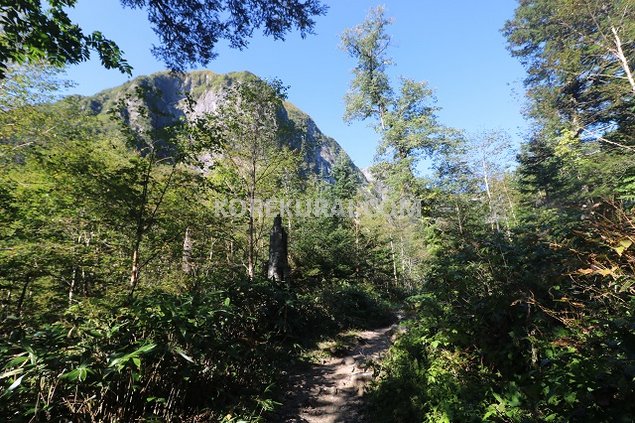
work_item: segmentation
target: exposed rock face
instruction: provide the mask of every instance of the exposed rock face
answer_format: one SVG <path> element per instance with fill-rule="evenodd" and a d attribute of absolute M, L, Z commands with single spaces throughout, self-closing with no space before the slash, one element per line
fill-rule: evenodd
<path fill-rule="evenodd" d="M 159 94 L 145 99 L 146 107 L 151 111 L 152 125 L 158 128 L 171 124 L 175 120 L 186 116 L 187 95 L 192 101 L 191 116 L 213 112 L 223 100 L 225 89 L 238 81 L 258 78 L 249 72 L 235 72 L 221 75 L 210 71 L 196 71 L 185 74 L 174 74 L 165 72 L 139 77 L 121 86 L 100 92 L 94 96 L 86 98 L 86 105 L 96 113 L 104 113 L 113 107 L 119 98 L 134 91 L 135 87 L 142 86 Z M 286 141 L 290 147 L 301 152 L 307 165 L 307 171 L 315 174 L 328 181 L 332 181 L 332 170 L 337 158 L 342 155 L 346 157 L 361 181 L 365 181 L 364 176 L 333 138 L 325 136 L 310 117 L 289 102 L 285 102 L 281 117 L 292 122 L 294 129 Z"/>
<path fill-rule="evenodd" d="M 288 242 L 287 235 L 282 225 L 282 221 L 280 215 L 277 215 L 274 219 L 272 230 L 270 237 L 268 272 L 268 278 L 277 281 L 288 281 L 290 269 L 288 263 Z"/>

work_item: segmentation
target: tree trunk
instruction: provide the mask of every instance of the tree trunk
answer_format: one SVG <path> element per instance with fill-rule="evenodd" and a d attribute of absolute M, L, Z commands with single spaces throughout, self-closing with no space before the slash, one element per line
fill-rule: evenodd
<path fill-rule="evenodd" d="M 287 235 L 282 225 L 282 220 L 279 214 L 274 219 L 274 221 L 270 237 L 268 272 L 268 278 L 275 281 L 289 281 L 289 275 L 290 271 L 288 263 L 288 242 Z"/>
<path fill-rule="evenodd" d="M 633 93 L 635 93 L 635 79 L 627 59 L 623 51 L 622 42 L 619 36 L 616 28 L 613 25 L 611 28 L 614 38 L 616 48 L 613 52 L 619 61 L 622 68 L 623 69 L 632 89 Z"/>
<path fill-rule="evenodd" d="M 489 181 L 489 176 L 486 163 L 484 157 L 482 160 L 483 175 L 486 192 L 488 199 L 488 204 L 490 213 L 490 217 L 492 220 L 491 224 L 492 230 L 496 230 L 496 231 L 500 232 L 500 228 L 497 215 L 494 208 L 492 196 Z"/>
<path fill-rule="evenodd" d="M 135 242 L 135 247 L 133 250 L 131 261 L 132 263 L 131 267 L 130 286 L 130 295 L 133 295 L 139 280 L 140 269 L 139 244 Z"/>
<path fill-rule="evenodd" d="M 455 209 L 457 213 L 457 221 L 460 235 L 463 235 L 463 229 L 462 218 L 459 204 L 457 203 L 455 203 Z"/>
<path fill-rule="evenodd" d="M 28 289 L 28 287 L 31 281 L 31 277 L 27 276 L 23 285 L 22 289 L 17 305 L 16 313 L 19 318 L 20 316 L 21 318 L 23 305 L 26 298 L 26 294 Z"/>
<path fill-rule="evenodd" d="M 141 213 L 137 222 L 137 229 L 136 229 L 131 260 L 130 290 L 130 296 L 132 296 L 137 286 L 139 281 L 140 269 L 140 248 L 143 235 L 143 221 Z"/>
<path fill-rule="evenodd" d="M 393 264 L 393 274 L 395 286 L 396 288 L 398 285 L 398 277 L 397 268 L 396 255 L 395 251 L 394 242 L 391 237 L 390 243 L 391 249 L 391 253 Z"/>
<path fill-rule="evenodd" d="M 356 217 L 353 222 L 354 222 L 355 234 L 355 274 L 357 280 L 360 276 L 360 233 L 359 235 L 360 228 L 359 219 Z"/>
<path fill-rule="evenodd" d="M 151 166 L 148 166 L 145 174 L 141 199 L 137 213 L 135 235 L 131 260 L 130 291 L 130 296 L 132 297 L 139 281 L 140 267 L 140 249 L 141 243 L 145 229 L 145 213 L 144 213 L 148 198 Z"/>
<path fill-rule="evenodd" d="M 192 241 L 189 226 L 185 231 L 183 244 L 182 255 L 182 270 L 185 274 L 190 275 L 193 270 L 193 266 L 191 261 L 192 257 L 193 242 Z"/>
<path fill-rule="evenodd" d="M 72 304 L 73 299 L 74 295 L 74 292 L 77 280 L 78 274 L 77 267 L 73 267 L 72 275 L 69 288 L 68 298 L 68 302 L 69 308 Z"/>
<path fill-rule="evenodd" d="M 255 274 L 255 241 L 254 208 L 254 201 L 255 201 L 253 193 L 250 193 L 250 198 L 248 225 L 248 244 L 247 271 L 249 279 L 253 281 Z"/>

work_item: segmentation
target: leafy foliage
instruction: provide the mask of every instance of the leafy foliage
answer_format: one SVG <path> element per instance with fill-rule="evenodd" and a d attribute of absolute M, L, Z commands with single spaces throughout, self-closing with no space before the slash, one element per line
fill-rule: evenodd
<path fill-rule="evenodd" d="M 505 28 L 513 53 L 525 61 L 529 69 L 528 85 L 532 116 L 538 124 L 532 138 L 523 146 L 514 175 L 495 169 L 491 154 L 482 155 L 492 139 L 489 135 L 478 143 L 451 145 L 441 157 L 427 232 L 428 243 L 422 292 L 408 299 L 412 321 L 378 371 L 380 377 L 371 393 L 371 408 L 376 421 L 553 421 L 630 421 L 635 413 L 632 403 L 634 370 L 632 263 L 633 209 L 630 200 L 632 169 L 630 111 L 632 96 L 628 73 L 632 48 L 628 42 L 621 45 L 629 64 L 619 63 L 620 37 L 630 31 L 631 2 L 521 1 L 514 17 Z M 494 201 L 503 192 L 508 207 Z M 481 163 L 471 164 L 469 158 L 481 155 Z M 508 216 L 504 226 L 497 224 L 501 216 Z"/>
<path fill-rule="evenodd" d="M 98 31 L 86 35 L 78 25 L 73 23 L 64 8 L 75 6 L 76 0 L 48 0 L 46 7 L 40 1 L 30 0 L 18 0 L 16 1 L 3 1 L 0 5 L 0 20 L 3 30 L 0 36 L 0 80 L 4 78 L 7 67 L 12 62 L 21 64 L 30 61 L 45 60 L 56 66 L 78 63 L 89 59 L 91 49 L 97 52 L 103 65 L 109 69 L 115 68 L 126 73 L 130 73 L 131 69 L 117 45 L 112 41 L 104 37 L 102 33 Z"/>
<path fill-rule="evenodd" d="M 289 30 L 298 29 L 302 37 L 310 33 L 315 24 L 313 17 L 326 13 L 327 8 L 318 0 L 279 2 L 268 0 L 245 2 L 201 0 L 120 0 L 123 7 L 147 9 L 149 20 L 162 43 L 152 51 L 173 70 L 182 70 L 188 65 L 200 64 L 206 65 L 218 55 L 214 48 L 219 40 L 228 39 L 232 48 L 245 48 L 255 29 L 262 28 L 265 35 L 281 40 Z M 98 30 L 86 35 L 76 23 L 72 22 L 65 9 L 74 7 L 77 0 L 49 0 L 46 6 L 35 0 L 4 1 L 0 5 L 0 22 L 3 28 L 0 38 L 0 80 L 4 78 L 7 67 L 11 62 L 24 63 L 28 61 L 45 60 L 56 66 L 78 63 L 89 59 L 92 50 L 97 52 L 103 66 L 109 69 L 115 68 L 130 75 L 132 69 L 117 45 Z"/>
<path fill-rule="evenodd" d="M 313 17 L 326 13 L 327 7 L 318 0 L 301 1 L 295 0 L 283 3 L 267 0 L 244 2 L 205 0 L 170 0 L 166 1 L 146 0 L 121 0 L 122 6 L 147 9 L 149 20 L 161 41 L 162 45 L 153 49 L 154 54 L 165 61 L 170 68 L 181 70 L 187 65 L 201 64 L 206 65 L 218 55 L 214 47 L 220 39 L 228 39 L 230 47 L 242 49 L 248 46 L 248 40 L 256 29 L 262 28 L 265 35 L 281 40 L 290 29 L 298 29 L 302 38 L 311 32 L 315 23 Z"/>
<path fill-rule="evenodd" d="M 282 155 L 285 130 L 267 132 L 281 121 L 279 91 L 258 79 L 235 89 L 242 91 L 215 116 L 189 116 L 189 120 L 167 117 L 152 85 L 143 80 L 112 102 L 111 121 L 86 111 L 86 101 L 74 97 L 48 105 L 48 72 L 24 67 L 21 72 L 35 71 L 7 81 L 20 99 L 1 112 L 0 117 L 12 130 L 0 130 L 0 292 L 0 418 L 10 421 L 118 421 L 149 420 L 260 421 L 277 406 L 282 370 L 320 340 L 341 330 L 387 323 L 392 318 L 388 303 L 380 297 L 381 277 L 367 278 L 373 267 L 356 276 L 356 264 L 373 258 L 352 247 L 355 232 L 350 218 L 332 220 L 333 235 L 306 221 L 294 221 L 293 239 L 304 233 L 308 241 L 322 237 L 346 240 L 330 254 L 349 253 L 350 263 L 341 263 L 326 254 L 320 258 L 305 253 L 316 246 L 292 242 L 292 256 L 308 258 L 306 265 L 298 261 L 292 284 L 264 280 L 257 268 L 248 279 L 242 264 L 248 247 L 243 224 L 214 215 L 213 199 L 243 192 L 239 185 L 234 193 L 223 188 L 239 181 L 247 157 L 258 162 L 256 192 L 260 195 L 277 192 L 313 196 L 314 185 L 298 182 L 302 170 L 295 157 Z M 335 184 L 315 183 L 335 198 L 354 198 L 359 182 L 349 163 L 342 160 L 334 173 Z M 29 81 L 40 81 L 44 92 L 29 93 Z M 258 253 L 265 251 L 260 231 Z M 213 163 L 200 157 L 215 155 Z M 307 270 L 319 268 L 319 277 Z"/>

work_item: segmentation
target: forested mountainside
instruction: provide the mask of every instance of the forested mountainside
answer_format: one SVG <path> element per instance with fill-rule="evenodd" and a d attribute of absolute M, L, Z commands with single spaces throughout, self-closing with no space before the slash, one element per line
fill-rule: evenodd
<path fill-rule="evenodd" d="M 331 205 L 354 201 L 362 182 L 361 174 L 334 140 L 324 136 L 309 117 L 284 100 L 284 88 L 247 74 L 224 76 L 200 71 L 181 78 L 162 73 L 89 98 L 73 96 L 54 102 L 50 94 L 62 85 L 55 68 L 34 64 L 13 68 L 3 82 L 0 169 L 0 261 L 3 379 L 12 381 L 1 389 L 0 415 L 7 421 L 60 420 L 128 421 L 159 416 L 164 419 L 216 421 L 228 416 L 257 420 L 273 409 L 284 383 L 282 370 L 324 338 L 343 330 L 390 323 L 392 267 L 387 239 L 378 230 L 381 219 L 363 229 L 346 209 L 336 213 Z M 284 245 L 285 280 L 268 278 L 270 232 L 276 214 L 281 214 L 288 245 Z M 302 214 L 282 204 L 304 204 Z"/>
<path fill-rule="evenodd" d="M 206 70 L 190 72 L 186 74 L 163 72 L 136 78 L 124 85 L 103 91 L 95 95 L 84 99 L 89 109 L 98 114 L 106 114 L 122 98 L 132 93 L 139 87 L 143 87 L 142 101 L 151 114 L 152 125 L 156 128 L 164 127 L 187 115 L 194 117 L 213 112 L 222 101 L 227 88 L 240 81 L 259 79 L 256 75 L 246 71 L 220 74 Z M 306 170 L 332 182 L 333 167 L 338 159 L 344 160 L 359 177 L 363 178 L 362 174 L 336 140 L 323 134 L 313 120 L 289 101 L 284 101 L 280 118 L 290 123 L 290 127 L 282 141 L 295 150 L 300 151 L 306 165 Z"/>

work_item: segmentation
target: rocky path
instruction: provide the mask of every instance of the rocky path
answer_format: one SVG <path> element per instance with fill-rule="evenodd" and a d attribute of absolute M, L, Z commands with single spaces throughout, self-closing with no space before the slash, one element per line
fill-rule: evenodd
<path fill-rule="evenodd" d="M 322 363 L 313 365 L 308 368 L 300 369 L 290 376 L 290 388 L 287 393 L 281 410 L 272 421 L 283 423 L 355 423 L 364 422 L 362 396 L 365 387 L 373 377 L 372 369 L 368 367 L 370 362 L 379 359 L 387 350 L 398 327 L 396 323 L 388 327 L 357 333 L 357 345 L 341 357 L 324 359 Z"/>

